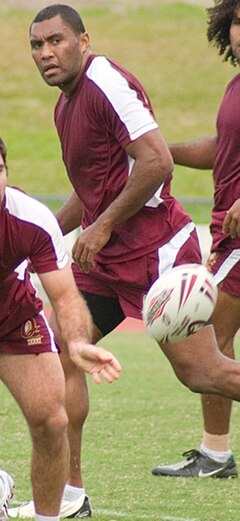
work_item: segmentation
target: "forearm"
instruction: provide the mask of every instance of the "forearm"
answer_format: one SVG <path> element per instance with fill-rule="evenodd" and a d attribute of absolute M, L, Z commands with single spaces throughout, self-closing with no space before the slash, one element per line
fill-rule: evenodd
<path fill-rule="evenodd" d="M 107 224 L 113 229 L 118 225 L 137 213 L 151 198 L 172 172 L 173 168 L 173 161 L 167 146 L 160 133 L 154 131 L 130 144 L 126 149 L 129 156 L 135 159 L 131 173 L 123 190 L 99 218 L 102 225 Z"/>
<path fill-rule="evenodd" d="M 52 300 L 52 303 L 55 314 L 62 338 L 68 347 L 70 354 L 72 354 L 71 349 L 75 347 L 76 342 L 90 343 L 92 339 L 92 321 L 90 313 L 83 298 L 78 291 L 74 292 L 70 291 L 68 296 L 66 292 L 63 298 L 58 298 L 54 303 Z"/>
<path fill-rule="evenodd" d="M 215 158 L 216 146 L 216 142 L 217 138 L 211 136 L 196 141 L 184 144 L 170 144 L 169 147 L 171 153 L 175 164 L 186 166 L 191 168 L 202 169 L 213 169 L 214 162 Z"/>
<path fill-rule="evenodd" d="M 69 198 L 56 214 L 56 217 L 63 234 L 64 235 L 74 230 L 80 226 L 82 219 L 83 207 L 81 202 L 78 196 L 74 190 Z"/>
<path fill-rule="evenodd" d="M 118 379 L 121 368 L 120 364 L 113 354 L 100 347 L 92 345 L 93 333 L 93 324 L 90 312 L 84 299 L 80 294 L 75 284 L 71 269 L 68 265 L 63 269 L 45 273 L 39 275 L 40 279 L 52 305 L 60 336 L 67 347 L 69 356 L 74 364 L 80 369 L 92 375 L 95 382 L 100 383 L 102 378 L 110 383 Z"/>
<path fill-rule="evenodd" d="M 159 182 L 159 176 L 148 178 L 148 182 L 145 181 L 148 176 L 148 172 L 144 169 L 142 172 L 136 164 L 135 170 L 131 175 L 123 191 L 119 195 L 108 207 L 101 215 L 98 219 L 102 226 L 109 226 L 112 230 L 119 224 L 125 221 L 137 213 L 154 194 L 159 187 L 165 180 L 165 178 Z"/>
<path fill-rule="evenodd" d="M 71 342 L 76 340 L 89 342 L 91 340 L 92 332 L 92 322 L 90 313 L 84 299 L 80 294 L 74 280 L 70 266 L 67 266 L 62 269 L 56 270 L 52 272 L 42 273 L 39 276 L 56 316 L 57 322 L 62 336 L 67 345 Z"/>

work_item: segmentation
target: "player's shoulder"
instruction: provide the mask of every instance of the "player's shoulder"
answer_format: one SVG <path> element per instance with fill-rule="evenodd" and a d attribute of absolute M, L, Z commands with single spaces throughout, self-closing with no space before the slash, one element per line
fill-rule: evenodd
<path fill-rule="evenodd" d="M 5 191 L 6 195 L 6 204 L 8 208 L 12 208 L 13 211 L 18 211 L 24 214 L 24 213 L 28 214 L 29 212 L 36 211 L 51 214 L 51 212 L 48 207 L 32 196 L 31 196 L 22 190 L 17 187 L 13 186 L 7 186 Z"/>
<path fill-rule="evenodd" d="M 56 218 L 47 206 L 18 188 L 11 186 L 7 186 L 5 191 L 6 197 L 6 207 L 9 213 L 13 216 L 23 221 L 29 222 L 34 224 L 37 226 L 46 228 L 48 223 L 48 227 L 54 226 L 56 222 Z"/>
<path fill-rule="evenodd" d="M 117 72 L 118 73 L 124 76 L 132 76 L 132 74 L 118 63 L 112 59 L 108 58 L 107 56 L 101 55 L 95 55 L 90 55 L 87 65 L 86 72 L 86 76 L 91 79 L 95 77 L 97 78 L 100 77 L 106 78 L 106 74 L 108 79 L 109 74 L 114 76 Z"/>
<path fill-rule="evenodd" d="M 240 73 L 236 75 L 231 79 L 226 88 L 226 92 L 227 92 L 233 87 L 236 85 L 240 86 Z"/>

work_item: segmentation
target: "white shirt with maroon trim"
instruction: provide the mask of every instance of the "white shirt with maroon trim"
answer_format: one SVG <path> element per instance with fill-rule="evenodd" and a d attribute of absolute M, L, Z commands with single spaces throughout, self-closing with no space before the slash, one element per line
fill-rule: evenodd
<path fill-rule="evenodd" d="M 35 290 L 32 286 L 27 268 L 27 261 L 29 260 L 37 273 L 44 273 L 60 269 L 67 265 L 68 260 L 61 231 L 54 216 L 46 206 L 17 189 L 12 187 L 6 187 L 5 197 L 0 209 L 0 339 L 26 320 L 36 315 L 42 308 L 42 301 L 36 295 Z"/>

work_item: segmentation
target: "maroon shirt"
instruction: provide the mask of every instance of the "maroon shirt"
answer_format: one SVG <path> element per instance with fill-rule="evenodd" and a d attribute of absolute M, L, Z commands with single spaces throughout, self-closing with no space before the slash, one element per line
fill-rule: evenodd
<path fill-rule="evenodd" d="M 139 82 L 135 77 L 112 61 L 102 56 L 90 55 L 77 87 L 70 98 L 61 93 L 55 109 L 55 121 L 62 147 L 62 153 L 69 177 L 84 206 L 83 228 L 95 222 L 98 217 L 122 191 L 128 179 L 134 162 L 127 154 L 125 147 L 132 141 L 152 130 L 158 128 L 148 96 Z M 171 175 L 168 181 L 160 187 L 156 194 L 133 216 L 116 227 L 106 245 L 97 255 L 99 262 L 110 263 L 120 259 L 124 261 L 146 254 L 172 238 L 190 219 L 175 199 L 169 194 Z"/>
<path fill-rule="evenodd" d="M 222 233 L 222 225 L 226 212 L 236 199 L 240 198 L 240 73 L 228 84 L 224 97 L 220 106 L 217 118 L 217 144 L 213 175 L 215 193 L 214 194 L 214 206 L 212 212 L 212 218 L 210 227 L 213 238 L 212 250 L 218 249 L 222 241 L 230 236 Z M 228 243 L 233 248 L 240 248 L 240 239 L 234 240 L 229 238 Z"/>
<path fill-rule="evenodd" d="M 5 197 L 0 209 L 0 338 L 6 335 L 28 319 L 38 314 L 42 307 L 42 301 L 36 296 L 34 287 L 32 286 L 27 268 L 27 259 L 29 259 L 37 273 L 43 273 L 53 271 L 64 267 L 68 261 L 64 246 L 62 235 L 55 218 L 48 208 L 19 190 L 11 187 L 6 187 Z"/>

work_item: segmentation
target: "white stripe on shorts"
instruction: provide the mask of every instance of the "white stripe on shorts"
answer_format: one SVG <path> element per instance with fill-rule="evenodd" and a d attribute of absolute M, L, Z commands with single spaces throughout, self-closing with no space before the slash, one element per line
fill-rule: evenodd
<path fill-rule="evenodd" d="M 38 313 L 42 316 L 42 317 L 44 320 L 49 333 L 50 338 L 51 342 L 51 351 L 54 352 L 58 352 L 58 350 L 55 343 L 54 336 L 53 332 L 49 325 L 43 310 Z"/>
<path fill-rule="evenodd" d="M 217 285 L 224 279 L 225 279 L 228 274 L 233 267 L 240 261 L 240 249 L 234 249 L 225 260 L 219 268 L 215 275 L 213 277 L 213 282 L 216 286 Z"/>
<path fill-rule="evenodd" d="M 191 233 L 195 228 L 194 222 L 190 222 L 185 225 L 168 243 L 158 249 L 159 263 L 158 270 L 159 276 L 168 271 L 173 267 L 175 261 L 180 249 L 185 243 L 188 240 Z"/>

